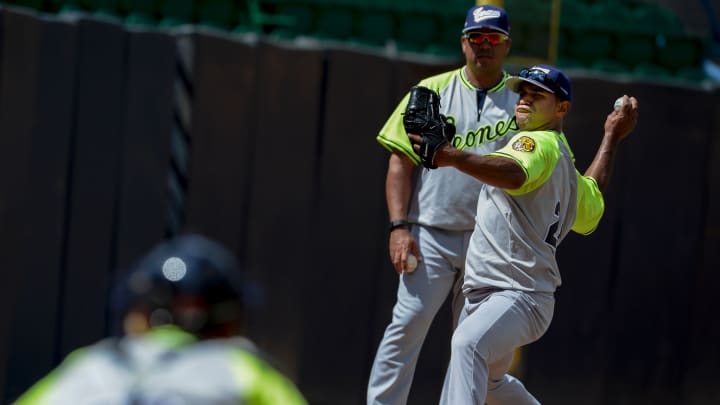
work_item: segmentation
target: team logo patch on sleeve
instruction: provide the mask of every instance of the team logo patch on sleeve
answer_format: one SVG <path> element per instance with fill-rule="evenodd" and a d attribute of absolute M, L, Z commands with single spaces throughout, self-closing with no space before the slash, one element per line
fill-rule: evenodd
<path fill-rule="evenodd" d="M 512 148 L 517 151 L 524 152 L 530 152 L 534 151 L 536 145 L 535 141 L 531 138 L 526 136 L 521 136 L 512 144 Z"/>

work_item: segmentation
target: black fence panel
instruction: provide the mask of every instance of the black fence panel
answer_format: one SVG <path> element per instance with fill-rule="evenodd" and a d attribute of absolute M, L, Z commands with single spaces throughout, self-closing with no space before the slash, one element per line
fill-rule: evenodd
<path fill-rule="evenodd" d="M 117 203 L 117 222 L 115 244 L 115 267 L 124 269 L 164 237 L 168 202 L 168 190 L 167 184 L 170 161 L 170 137 L 173 120 L 173 87 L 175 83 L 175 38 L 166 32 L 136 28 L 128 31 L 127 40 L 127 55 L 125 65 L 125 103 L 120 112 L 124 110 L 121 155 L 120 192 Z"/>
<path fill-rule="evenodd" d="M 189 85 L 187 91 L 192 100 L 192 113 L 189 117 L 189 165 L 187 175 L 187 212 L 186 227 L 216 239 L 235 251 L 242 251 L 245 243 L 245 230 L 247 226 L 248 192 L 251 176 L 254 140 L 253 126 L 254 119 L 253 112 L 258 101 L 254 96 L 258 85 L 256 68 L 257 46 L 234 38 L 202 32 L 195 32 L 188 34 L 180 34 L 178 40 L 181 45 L 182 58 L 189 59 L 190 72 L 186 72 Z"/>
<path fill-rule="evenodd" d="M 683 403 L 696 405 L 720 403 L 720 389 L 716 377 L 720 371 L 720 347 L 717 343 L 720 339 L 720 325 L 715 314 L 720 313 L 720 307 L 715 290 L 720 280 L 720 256 L 718 252 L 720 245 L 720 211 L 716 207 L 720 206 L 720 132 L 720 91 L 716 90 L 710 102 L 710 115 L 701 117 L 703 121 L 708 120 L 709 129 L 709 143 L 705 151 L 707 171 L 705 201 L 701 209 L 705 212 L 704 225 L 700 231 L 704 239 L 701 245 L 703 250 L 700 256 L 701 262 L 697 276 L 688 281 L 695 286 L 691 300 L 692 310 L 690 318 L 691 326 L 686 359 L 686 373 L 683 379 Z M 685 209 L 691 209 L 696 207 L 688 206 Z"/>
<path fill-rule="evenodd" d="M 316 189 L 316 172 L 320 159 L 318 146 L 322 136 L 322 122 L 324 59 L 323 53 L 315 48 L 301 49 L 265 42 L 259 55 L 257 68 L 259 88 L 253 97 L 255 101 L 254 142 L 248 144 L 252 152 L 252 178 L 248 212 L 247 243 L 245 249 L 246 263 L 249 276 L 264 288 L 263 304 L 249 315 L 248 328 L 251 337 L 274 358 L 278 366 L 292 378 L 297 380 L 300 338 L 304 327 L 301 317 L 303 307 L 309 296 L 301 287 L 303 278 L 315 270 L 315 263 L 308 262 L 309 232 L 315 225 L 310 222 L 310 214 Z"/>
<path fill-rule="evenodd" d="M 0 181 L 1 192 L 0 227 L 3 231 L 0 259 L 2 263 L 2 296 L 9 301 L 2 303 L 2 351 L 7 351 L 0 369 L 0 398 L 8 400 L 16 396 L 54 364 L 57 354 L 58 301 L 65 216 L 65 187 L 71 125 L 71 111 L 74 77 L 73 64 L 62 64 L 74 55 L 74 27 L 68 24 L 37 19 L 35 15 L 15 9 L 8 9 L 1 13 L 3 30 L 2 85 L 0 92 L 0 131 L 2 135 Z"/>
<path fill-rule="evenodd" d="M 94 342 L 107 334 L 107 320 L 106 307 L 111 270 L 114 266 L 113 246 L 117 204 L 120 186 L 120 168 L 122 152 L 126 94 L 124 68 L 127 36 L 123 26 L 111 20 L 82 17 L 77 22 L 77 52 L 76 65 L 77 83 L 75 99 L 75 126 L 71 157 L 69 197 L 67 217 L 68 224 L 63 292 L 61 334 L 61 353 L 65 354 L 76 348 Z"/>
<path fill-rule="evenodd" d="M 391 60 L 373 55 L 363 55 L 339 50 L 327 52 L 321 144 L 322 155 L 318 169 L 319 185 L 311 215 L 313 224 L 309 229 L 309 259 L 301 285 L 305 295 L 302 320 L 303 336 L 301 351 L 301 387 L 308 395 L 310 402 L 316 404 L 349 404 L 362 403 L 370 365 L 368 361 L 374 353 L 377 342 L 372 338 L 373 326 L 381 314 L 376 310 L 380 275 L 394 275 L 394 270 L 387 269 L 384 184 L 387 153 L 374 139 L 392 106 L 389 96 L 391 87 Z M 327 373 L 330 368 L 336 372 Z"/>
<path fill-rule="evenodd" d="M 37 66 L 37 54 L 41 36 L 40 25 L 32 16 L 15 13 L 9 10 L 1 10 L 0 15 L 0 26 L 2 30 L 2 51 L 0 77 L 0 172 L 0 227 L 3 231 L 2 242 L 3 246 L 0 252 L 0 263 L 3 269 L 13 269 L 0 272 L 0 283 L 4 292 L 0 296 L 0 320 L 3 325 L 11 325 L 16 317 L 16 313 L 19 309 L 17 303 L 23 296 L 19 290 L 25 278 L 20 270 L 24 267 L 22 254 L 17 253 L 24 247 L 24 219 L 28 216 L 23 208 L 24 198 L 28 191 L 28 179 L 26 162 L 30 154 L 30 142 L 32 130 L 32 111 L 34 102 L 35 70 L 27 66 Z M 13 329 L 5 327 L 0 330 L 0 358 L 6 366 L 12 353 L 11 344 L 15 343 Z M 10 380 L 12 386 L 13 371 L 3 366 L 0 370 L 1 381 Z M 24 41 L 13 40 L 18 35 L 23 35 Z M 13 386 L 9 391 L 17 389 Z"/>
<path fill-rule="evenodd" d="M 696 279 L 700 269 L 705 215 L 703 211 L 707 174 L 706 151 L 709 147 L 711 121 L 700 117 L 712 117 L 716 99 L 706 92 L 669 86 L 635 84 L 632 91 L 644 102 L 636 138 L 627 143 L 625 166 L 616 175 L 624 178 L 628 185 L 619 203 L 622 207 L 622 231 L 618 235 L 619 254 L 616 288 L 612 291 L 614 312 L 611 321 L 611 348 L 608 353 L 610 365 L 607 403 L 638 403 L 673 404 L 682 402 L 679 382 L 683 377 L 686 366 L 692 303 Z M 693 102 L 667 103 L 670 97 Z M 657 117 L 687 117 L 682 121 Z"/>

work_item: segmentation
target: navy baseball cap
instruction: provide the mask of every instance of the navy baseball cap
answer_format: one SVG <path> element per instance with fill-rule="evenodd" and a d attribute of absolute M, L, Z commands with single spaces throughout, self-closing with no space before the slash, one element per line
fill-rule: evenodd
<path fill-rule="evenodd" d="M 470 8 L 468 11 L 464 26 L 462 32 L 467 33 L 468 31 L 481 29 L 485 28 L 494 30 L 509 35 L 510 33 L 510 26 L 508 17 L 506 12 L 503 8 L 491 5 L 483 5 Z"/>
<path fill-rule="evenodd" d="M 506 84 L 511 91 L 518 92 L 521 82 L 527 82 L 533 84 L 551 93 L 555 94 L 562 100 L 572 101 L 572 91 L 571 82 L 568 76 L 558 69 L 552 66 L 544 64 L 539 64 L 528 68 L 522 69 L 518 75 L 507 79 Z"/>

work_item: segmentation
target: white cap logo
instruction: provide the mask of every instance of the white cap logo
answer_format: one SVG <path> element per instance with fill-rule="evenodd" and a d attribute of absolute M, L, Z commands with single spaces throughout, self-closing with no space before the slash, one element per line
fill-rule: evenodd
<path fill-rule="evenodd" d="M 473 18 L 476 23 L 487 19 L 496 18 L 500 18 L 500 11 L 490 9 L 486 10 L 483 8 L 478 8 L 473 13 Z"/>

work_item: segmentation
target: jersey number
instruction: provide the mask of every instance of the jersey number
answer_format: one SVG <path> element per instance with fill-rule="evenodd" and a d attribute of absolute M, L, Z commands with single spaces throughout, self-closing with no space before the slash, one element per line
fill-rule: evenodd
<path fill-rule="evenodd" d="M 558 231 L 560 219 L 559 217 L 560 209 L 560 204 L 561 203 L 557 202 L 555 208 L 554 217 L 555 215 L 556 221 L 551 224 L 546 235 L 545 242 L 555 248 L 557 247 L 559 239 L 559 233 Z"/>

